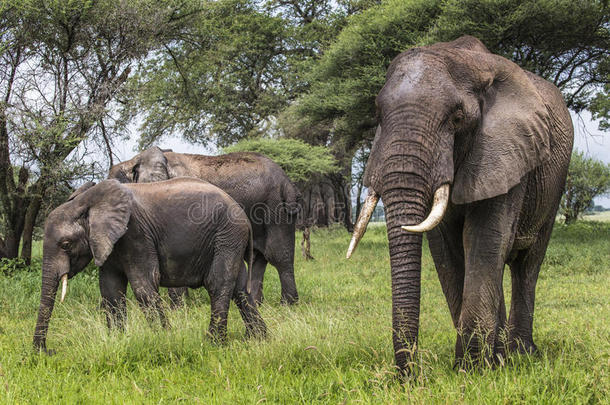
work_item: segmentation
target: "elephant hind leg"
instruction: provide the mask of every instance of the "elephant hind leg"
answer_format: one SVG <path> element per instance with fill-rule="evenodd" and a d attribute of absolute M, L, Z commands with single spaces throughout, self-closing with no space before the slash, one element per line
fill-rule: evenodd
<path fill-rule="evenodd" d="M 281 287 L 281 303 L 291 305 L 297 303 L 299 298 L 295 279 L 294 268 L 295 234 L 295 230 L 294 225 L 285 225 L 267 228 L 267 235 L 265 257 L 277 270 L 279 275 Z"/>
<path fill-rule="evenodd" d="M 254 255 L 253 268 L 251 269 L 252 273 L 252 287 L 251 294 L 255 302 L 258 304 L 262 303 L 264 298 L 263 293 L 263 285 L 264 275 L 266 268 L 267 264 L 267 260 L 261 252 L 255 249 Z"/>
<path fill-rule="evenodd" d="M 536 284 L 539 273 L 551 235 L 554 222 L 554 216 L 540 229 L 537 239 L 532 246 L 519 252 L 514 260 L 510 263 L 512 284 L 512 295 L 510 312 L 508 324 L 509 338 L 509 350 L 532 353 L 538 350 L 533 340 L 533 322 Z"/>
<path fill-rule="evenodd" d="M 162 300 L 159 291 L 159 283 L 160 277 L 158 260 L 156 256 L 150 256 L 146 261 L 142 262 L 133 258 L 125 258 L 126 274 L 137 302 L 145 314 L 151 324 L 154 320 L 157 314 L 164 328 L 170 327 L 162 304 Z"/>
<path fill-rule="evenodd" d="M 226 342 L 227 328 L 227 320 L 230 302 L 234 292 L 240 269 L 243 265 L 243 255 L 232 257 L 220 254 L 215 256 L 204 284 L 210 296 L 211 310 L 210 322 L 208 331 L 213 341 L 220 343 Z"/>
<path fill-rule="evenodd" d="M 266 325 L 261 316 L 258 310 L 257 305 L 252 295 L 247 293 L 247 274 L 245 266 L 242 264 L 238 279 L 233 294 L 233 299 L 237 306 L 246 327 L 246 333 L 247 337 L 265 337 L 267 330 Z"/>

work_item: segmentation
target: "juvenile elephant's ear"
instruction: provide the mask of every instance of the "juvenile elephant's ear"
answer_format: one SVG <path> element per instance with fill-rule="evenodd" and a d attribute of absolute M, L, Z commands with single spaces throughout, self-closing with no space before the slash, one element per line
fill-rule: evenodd
<path fill-rule="evenodd" d="M 90 181 L 84 184 L 76 190 L 69 196 L 68 201 L 72 200 L 92 187 L 96 185 L 96 183 L 92 181 Z"/>
<path fill-rule="evenodd" d="M 88 205 L 89 243 L 96 265 L 101 266 L 106 260 L 112 251 L 115 243 L 125 234 L 131 213 L 131 196 L 128 190 L 116 180 L 105 180 L 87 191 L 87 195 L 83 202 Z"/>
<path fill-rule="evenodd" d="M 525 174 L 548 160 L 550 156 L 549 115 L 544 102 L 525 72 L 515 64 L 497 55 L 476 52 L 479 64 L 487 65 L 479 74 L 483 82 L 484 92 L 481 110 L 481 122 L 479 130 L 472 141 L 472 145 L 455 173 L 452 200 L 456 205 L 491 198 L 506 193 L 519 182 Z"/>

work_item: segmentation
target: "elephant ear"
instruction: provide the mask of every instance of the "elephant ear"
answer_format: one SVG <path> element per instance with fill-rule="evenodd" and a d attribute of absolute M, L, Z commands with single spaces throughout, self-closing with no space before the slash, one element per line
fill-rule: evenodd
<path fill-rule="evenodd" d="M 455 204 L 462 204 L 486 199 L 507 193 L 511 188 L 518 184 L 523 176 L 549 159 L 550 155 L 550 118 L 545 104 L 533 84 L 521 68 L 504 58 L 491 54 L 472 52 L 480 65 L 487 65 L 478 74 L 483 82 L 484 93 L 481 109 L 481 121 L 479 129 L 455 173 L 452 200 Z"/>
<path fill-rule="evenodd" d="M 99 266 L 103 265 L 112 251 L 114 245 L 126 232 L 131 213 L 131 204 L 132 198 L 130 192 L 116 180 L 106 180 L 87 190 L 83 203 L 88 205 L 89 243 L 96 265 Z"/>
<path fill-rule="evenodd" d="M 86 191 L 92 187 L 96 185 L 96 183 L 91 181 L 88 182 L 84 184 L 76 190 L 69 196 L 68 201 L 72 200 Z"/>

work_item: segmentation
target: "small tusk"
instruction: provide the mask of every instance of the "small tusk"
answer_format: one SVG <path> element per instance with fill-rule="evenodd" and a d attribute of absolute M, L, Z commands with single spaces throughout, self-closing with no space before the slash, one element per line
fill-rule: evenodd
<path fill-rule="evenodd" d="M 350 258 L 359 242 L 366 230 L 367 226 L 380 198 L 376 192 L 370 189 L 368 195 L 365 200 L 359 216 L 354 227 L 353 235 L 350 242 L 346 256 L 347 260 Z"/>
<path fill-rule="evenodd" d="M 402 229 L 411 232 L 419 233 L 426 232 L 432 229 L 440 223 L 448 206 L 450 185 L 449 184 L 445 184 L 436 190 L 434 196 L 433 205 L 429 215 L 424 221 L 417 225 L 402 226 Z"/>
<path fill-rule="evenodd" d="M 63 302 L 67 292 L 68 280 L 68 274 L 64 274 L 61 279 L 62 285 L 62 289 L 60 301 L 62 304 Z"/>

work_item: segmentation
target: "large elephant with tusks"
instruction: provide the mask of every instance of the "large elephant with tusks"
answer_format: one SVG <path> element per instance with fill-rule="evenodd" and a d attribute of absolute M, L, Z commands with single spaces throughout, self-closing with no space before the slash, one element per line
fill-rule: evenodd
<path fill-rule="evenodd" d="M 396 363 L 403 372 L 413 357 L 417 341 L 419 323 L 422 233 L 427 232 L 431 252 L 457 333 L 456 360 L 461 364 L 469 358 L 475 361 L 495 360 L 507 350 L 536 351 L 532 335 L 536 281 L 546 250 L 565 183 L 573 142 L 573 125 L 561 94 L 555 86 L 500 56 L 490 53 L 478 39 L 466 35 L 452 42 L 411 49 L 395 58 L 389 67 L 385 84 L 377 98 L 379 124 L 366 169 L 364 183 L 370 191 L 356 225 L 348 252 L 350 256 L 364 232 L 372 211 L 380 198 L 384 203 L 391 261 L 393 336 Z M 505 263 L 510 266 L 512 278 L 512 296 L 509 316 L 507 321 L 502 284 Z M 503 330 L 507 331 L 507 345 L 501 337 Z"/>

